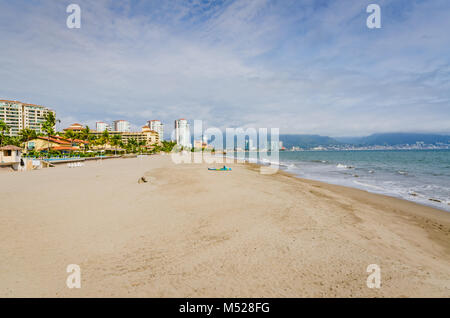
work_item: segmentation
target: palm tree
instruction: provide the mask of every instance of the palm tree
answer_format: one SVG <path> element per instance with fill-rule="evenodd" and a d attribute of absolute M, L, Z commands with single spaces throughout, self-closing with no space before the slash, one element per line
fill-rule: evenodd
<path fill-rule="evenodd" d="M 69 129 L 64 132 L 64 137 L 68 139 L 72 142 L 73 140 L 73 138 L 74 140 L 76 136 L 75 133 L 71 130 Z"/>
<path fill-rule="evenodd" d="M 76 135 L 74 131 L 69 129 L 64 132 L 64 136 L 65 138 L 70 140 L 71 146 L 73 145 L 73 141 L 76 137 Z"/>
<path fill-rule="evenodd" d="M 55 115 L 53 112 L 49 112 L 44 115 L 44 121 L 42 124 L 42 128 L 46 134 L 47 136 L 48 146 L 48 150 L 47 154 L 49 155 L 50 151 L 50 145 L 49 140 L 50 142 L 50 136 L 55 133 L 54 128 L 55 127 L 57 122 L 61 122 L 60 121 L 59 119 L 56 119 Z"/>
<path fill-rule="evenodd" d="M 108 130 L 105 129 L 103 133 L 102 132 L 102 137 L 104 138 L 107 143 L 109 140 L 110 139 Z"/>
<path fill-rule="evenodd" d="M 4 138 L 5 133 L 8 133 L 10 129 L 9 127 L 4 121 L 0 120 L 0 146 L 2 146 Z"/>
<path fill-rule="evenodd" d="M 80 133 L 80 139 L 85 141 L 89 141 L 90 134 L 90 130 L 89 126 L 86 126 Z"/>
<path fill-rule="evenodd" d="M 174 147 L 176 146 L 176 142 L 170 141 L 162 141 L 162 151 L 167 152 L 171 152 Z"/>
<path fill-rule="evenodd" d="M 112 144 L 115 148 L 115 155 L 117 155 L 117 146 L 120 144 L 121 140 L 121 136 L 119 135 L 113 135 L 111 139 L 111 146 Z"/>
<path fill-rule="evenodd" d="M 129 140 L 128 138 L 127 145 L 126 144 L 128 150 L 129 149 L 131 153 L 135 153 L 136 152 L 136 148 L 138 145 L 138 143 L 136 139 L 134 138 L 130 138 Z"/>
<path fill-rule="evenodd" d="M 22 142 L 26 143 L 27 142 L 30 140 L 35 139 L 37 136 L 37 134 L 35 130 L 29 128 L 25 128 L 20 131 L 19 134 L 21 141 Z"/>
<path fill-rule="evenodd" d="M 142 149 L 146 144 L 146 142 L 142 140 L 143 141 L 138 142 L 139 151 L 142 155 Z"/>

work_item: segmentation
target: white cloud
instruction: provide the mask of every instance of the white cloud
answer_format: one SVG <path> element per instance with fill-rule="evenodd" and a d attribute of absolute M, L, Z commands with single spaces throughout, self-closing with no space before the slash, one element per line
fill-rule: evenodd
<path fill-rule="evenodd" d="M 236 126 L 279 127 L 285 133 L 315 133 L 337 135 L 358 135 L 382 131 L 448 131 L 450 116 L 450 41 L 446 33 L 450 26 L 448 15 L 450 4 L 444 1 L 422 2 L 408 2 L 407 12 L 402 14 L 402 7 L 391 1 L 381 1 L 384 28 L 375 31 L 365 28 L 365 2 L 330 2 L 320 7 L 313 1 L 231 1 L 219 6 L 215 0 L 208 3 L 193 1 L 144 1 L 136 3 L 103 1 L 79 1 L 82 11 L 82 29 L 70 30 L 65 27 L 65 2 L 46 1 L 30 4 L 26 1 L 0 2 L 2 48 L 0 55 L 0 97 L 44 104 L 54 108 L 65 125 L 72 120 L 92 125 L 98 120 L 129 119 L 136 128 L 142 126 L 147 120 L 157 118 L 163 120 L 169 129 L 176 118 L 202 119 L 218 127 Z"/>

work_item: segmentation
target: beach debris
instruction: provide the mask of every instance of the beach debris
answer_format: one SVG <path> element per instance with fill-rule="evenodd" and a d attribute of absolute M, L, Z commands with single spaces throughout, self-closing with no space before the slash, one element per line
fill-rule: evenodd
<path fill-rule="evenodd" d="M 441 203 L 442 201 L 438 199 L 430 198 L 429 197 L 429 201 L 431 201 Z"/>
<path fill-rule="evenodd" d="M 139 178 L 138 183 L 139 184 L 143 183 L 147 183 L 149 181 L 145 178 L 147 177 L 141 176 L 143 177 Z"/>
<path fill-rule="evenodd" d="M 414 192 L 409 192 L 409 195 L 414 196 L 418 196 L 418 194 Z"/>
<path fill-rule="evenodd" d="M 208 168 L 209 171 L 231 171 L 232 169 L 230 167 L 224 166 L 221 168 Z"/>

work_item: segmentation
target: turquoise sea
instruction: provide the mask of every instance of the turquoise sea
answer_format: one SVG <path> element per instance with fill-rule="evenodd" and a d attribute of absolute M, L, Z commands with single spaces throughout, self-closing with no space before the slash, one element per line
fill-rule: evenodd
<path fill-rule="evenodd" d="M 365 151 L 317 151 L 279 152 L 279 159 L 280 168 L 301 177 L 330 183 L 363 189 L 370 192 L 379 193 L 401 198 L 445 210 L 450 212 L 450 150 L 369 150 Z"/>

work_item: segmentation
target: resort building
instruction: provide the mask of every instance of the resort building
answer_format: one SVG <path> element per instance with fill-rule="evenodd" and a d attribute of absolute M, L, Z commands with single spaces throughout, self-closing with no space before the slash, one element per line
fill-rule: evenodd
<path fill-rule="evenodd" d="M 179 120 L 175 120 L 175 140 L 177 144 L 183 147 L 187 148 L 191 148 L 190 135 L 190 129 L 187 120 L 183 119 L 177 119 Z"/>
<path fill-rule="evenodd" d="M 64 131 L 72 130 L 74 133 L 78 133 L 82 131 L 84 127 L 82 127 L 84 126 L 78 123 L 75 123 L 73 124 L 67 128 L 64 129 Z"/>
<path fill-rule="evenodd" d="M 108 133 L 110 138 L 116 135 L 121 136 L 121 140 L 125 145 L 130 139 L 134 139 L 138 142 L 145 142 L 145 146 L 159 145 L 160 143 L 159 134 L 151 129 L 147 126 L 143 126 L 141 132 L 132 132 L 110 131 Z M 90 133 L 98 137 L 102 136 L 104 131 L 91 131 Z"/>
<path fill-rule="evenodd" d="M 96 131 L 99 131 L 104 132 L 105 130 L 110 131 L 111 131 L 111 129 L 110 125 L 104 122 L 96 122 Z"/>
<path fill-rule="evenodd" d="M 27 128 L 34 130 L 38 133 L 42 133 L 42 124 L 45 120 L 43 119 L 48 112 L 55 112 L 52 110 L 40 105 L 29 104 L 18 101 L 4 100 L 0 100 L 0 119 L 8 125 L 10 129 L 7 135 L 12 136 L 18 136 L 20 131 L 21 130 Z"/>
<path fill-rule="evenodd" d="M 114 128 L 113 130 L 117 132 L 130 132 L 130 124 L 128 121 L 124 120 L 117 120 L 115 121 L 114 122 Z"/>
<path fill-rule="evenodd" d="M 150 130 L 156 131 L 159 135 L 159 140 L 162 141 L 164 140 L 164 126 L 160 120 L 151 120 L 147 123 Z"/>
<path fill-rule="evenodd" d="M 84 149 L 85 145 L 90 144 L 87 142 L 82 140 L 76 139 L 70 140 L 66 138 L 63 138 L 59 136 L 55 136 L 43 137 L 40 136 L 25 143 L 25 151 L 46 151 L 49 149 L 54 151 L 67 152 L 75 151 L 79 151 Z"/>

